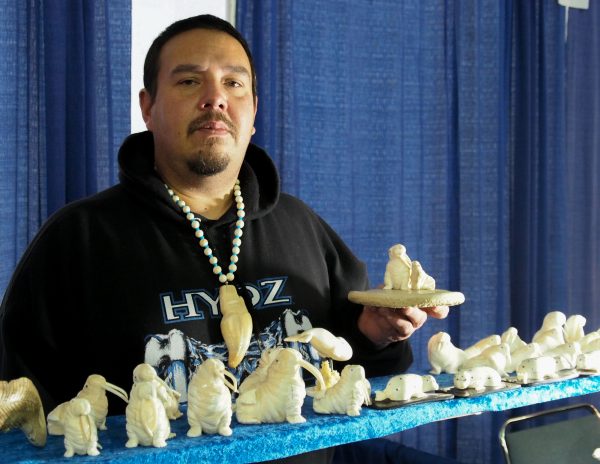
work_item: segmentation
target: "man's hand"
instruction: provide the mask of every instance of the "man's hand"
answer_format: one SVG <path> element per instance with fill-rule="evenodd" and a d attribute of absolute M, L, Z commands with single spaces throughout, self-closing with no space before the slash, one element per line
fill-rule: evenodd
<path fill-rule="evenodd" d="M 429 316 L 439 319 L 445 318 L 448 314 L 449 310 L 449 306 L 440 306 L 425 308 L 409 307 L 396 309 L 381 307 L 365 306 L 358 320 L 358 329 L 379 348 L 383 348 L 391 343 L 407 339 L 417 330 L 423 325 Z"/>

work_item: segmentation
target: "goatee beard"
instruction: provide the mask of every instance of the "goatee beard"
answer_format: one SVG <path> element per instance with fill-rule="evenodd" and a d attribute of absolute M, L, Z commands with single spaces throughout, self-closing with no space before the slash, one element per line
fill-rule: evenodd
<path fill-rule="evenodd" d="M 187 166 L 190 171 L 195 174 L 202 177 L 215 175 L 224 171 L 229 164 L 230 158 L 228 154 L 211 152 L 207 153 L 201 150 L 194 159 L 187 160 Z"/>
<path fill-rule="evenodd" d="M 218 174 L 224 171 L 227 167 L 230 161 L 230 157 L 228 153 L 220 152 L 219 147 L 220 142 L 216 141 L 209 141 L 205 149 L 199 150 L 195 158 L 187 161 L 188 169 L 193 173 L 199 176 L 210 176 Z M 218 111 L 210 111 L 197 118 L 188 125 L 188 135 L 191 135 L 205 124 L 214 121 L 220 121 L 225 124 L 234 140 L 237 140 L 238 136 L 237 130 L 233 123 L 222 113 Z"/>

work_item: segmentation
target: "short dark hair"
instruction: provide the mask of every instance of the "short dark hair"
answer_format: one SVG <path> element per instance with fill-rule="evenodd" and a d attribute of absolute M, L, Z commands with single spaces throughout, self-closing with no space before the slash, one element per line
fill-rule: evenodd
<path fill-rule="evenodd" d="M 152 100 L 156 97 L 157 89 L 157 80 L 159 69 L 159 59 L 162 49 L 167 42 L 174 37 L 182 33 L 195 29 L 204 29 L 221 31 L 227 33 L 238 41 L 244 49 L 250 62 L 252 82 L 252 88 L 253 96 L 256 97 L 257 93 L 256 74 L 253 59 L 248 44 L 241 34 L 229 22 L 212 15 L 206 14 L 192 17 L 177 21 L 169 26 L 154 40 L 149 49 L 146 56 L 144 66 L 144 74 L 143 78 L 144 86 L 150 95 Z"/>

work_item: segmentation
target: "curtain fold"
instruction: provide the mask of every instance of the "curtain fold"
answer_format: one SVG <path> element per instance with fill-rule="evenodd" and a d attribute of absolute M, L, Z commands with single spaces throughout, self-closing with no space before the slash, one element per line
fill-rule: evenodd
<path fill-rule="evenodd" d="M 93 193 L 115 183 L 117 174 L 116 154 L 120 144 L 129 131 L 131 8 L 129 0 L 108 1 L 100 0 L 90 1 L 30 0 L 26 2 L 2 0 L 0 22 L 0 103 L 5 110 L 0 122 L 0 168 L 3 174 L 0 184 L 0 191 L 4 199 L 0 207 L 0 295 L 2 295 L 19 258 L 45 219 L 64 204 Z"/>
<path fill-rule="evenodd" d="M 543 315 L 555 309 L 570 313 L 576 308 L 566 308 L 566 281 L 564 271 L 566 259 L 565 208 L 565 109 L 564 105 L 565 85 L 564 9 L 551 2 L 550 1 L 516 2 L 514 10 L 514 36 L 511 114 L 511 256 L 511 320 L 525 339 L 530 339 L 541 324 Z"/>
<path fill-rule="evenodd" d="M 564 176 L 566 184 L 565 207 L 563 220 L 566 225 L 566 239 L 567 257 L 564 268 L 560 269 L 567 286 L 566 295 L 566 305 L 572 312 L 580 312 L 587 317 L 586 332 L 600 326 L 600 284 L 600 190 L 600 93 L 600 5 L 591 1 L 589 10 L 569 9 L 566 78 L 567 82 L 566 99 L 566 156 Z"/>
<path fill-rule="evenodd" d="M 350 2 L 332 0 L 309 2 L 237 2 L 237 23 L 255 54 L 259 83 L 258 131 L 253 141 L 265 147 L 281 168 L 283 189 L 301 197 L 333 226 L 368 267 L 373 286 L 382 281 L 389 246 L 400 241 L 437 281 L 437 287 L 464 291 L 467 301 L 444 321 L 431 320 L 412 339 L 415 355 L 414 370 L 428 370 L 426 343 L 434 332 L 447 331 L 456 345 L 465 348 L 480 339 L 514 326 L 525 341 L 530 339 L 550 310 L 587 316 L 587 331 L 600 328 L 597 312 L 600 247 L 598 243 L 598 118 L 599 114 L 598 31 L 599 8 L 591 2 L 589 11 L 570 10 L 568 39 L 565 43 L 565 11 L 555 0 L 451 2 L 439 0 L 379 0 Z M 390 438 L 436 454 L 456 457 L 463 462 L 502 462 L 496 433 L 508 412 L 431 424 Z"/>

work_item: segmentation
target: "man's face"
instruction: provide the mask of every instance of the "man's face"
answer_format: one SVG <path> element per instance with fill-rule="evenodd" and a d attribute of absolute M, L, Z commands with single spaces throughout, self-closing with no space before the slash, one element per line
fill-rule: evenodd
<path fill-rule="evenodd" d="M 147 128 L 153 132 L 155 147 L 155 161 L 160 170 L 167 169 L 183 176 L 192 173 L 201 176 L 210 176 L 228 169 L 238 171 L 252 135 L 257 104 L 252 93 L 252 80 L 250 62 L 242 46 L 235 38 L 221 31 L 194 29 L 175 36 L 165 44 L 160 54 L 156 96 L 154 101 L 144 89 L 140 94 L 140 103 Z"/>

